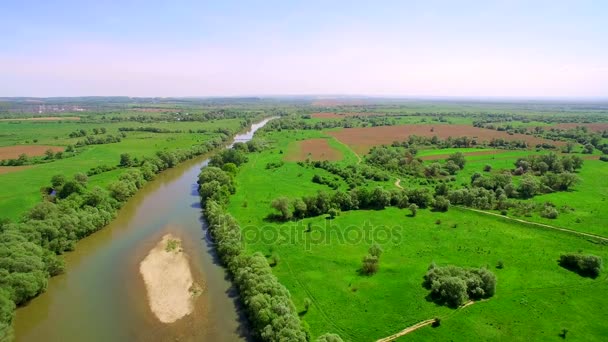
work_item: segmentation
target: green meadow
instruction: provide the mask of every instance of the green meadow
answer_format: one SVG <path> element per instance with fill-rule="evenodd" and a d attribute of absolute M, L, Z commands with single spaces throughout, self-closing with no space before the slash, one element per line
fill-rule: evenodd
<path fill-rule="evenodd" d="M 149 127 L 167 129 L 174 131 L 180 130 L 184 133 L 125 132 L 126 136 L 120 142 L 79 147 L 75 156 L 55 160 L 41 164 L 30 165 L 26 169 L 10 173 L 0 174 L 0 217 L 18 219 L 22 214 L 41 200 L 40 188 L 50 185 L 50 179 L 59 173 L 69 177 L 80 172 L 85 173 L 92 168 L 103 165 L 110 166 L 118 166 L 121 154 L 126 153 L 138 158 L 154 155 L 158 151 L 190 148 L 220 135 L 214 131 L 221 128 L 234 132 L 240 130 L 242 119 L 226 119 L 205 122 L 149 122 L 144 123 L 134 122 L 76 122 L 72 121 L 54 122 L 21 122 L 17 124 L 8 122 L 0 122 L 0 146 L 23 145 L 50 145 L 63 146 L 74 145 L 85 138 L 69 138 L 69 133 L 83 129 L 96 138 L 91 131 L 95 128 L 106 128 L 107 134 L 97 136 L 113 135 L 118 136 L 120 127 Z M 89 177 L 89 184 L 103 186 L 115 180 L 123 170 L 114 170 Z M 189 133 L 190 130 L 205 130 L 205 133 Z"/>
<path fill-rule="evenodd" d="M 271 202 L 278 197 L 285 196 L 292 199 L 320 191 L 333 192 L 329 187 L 311 182 L 312 176 L 336 177 L 326 171 L 289 162 L 275 168 L 267 168 L 267 164 L 285 161 L 285 153 L 293 153 L 294 141 L 311 138 L 328 138 L 331 146 L 340 150 L 345 158 L 339 164 L 357 163 L 357 158 L 347 147 L 318 131 L 299 131 L 265 132 L 257 138 L 271 147 L 261 152 L 249 154 L 249 161 L 240 167 L 236 177 L 237 191 L 230 199 L 228 210 L 238 220 L 244 235 L 246 247 L 250 252 L 261 251 L 273 266 L 273 272 L 289 290 L 302 319 L 309 325 L 313 338 L 329 331 L 337 333 L 346 341 L 370 341 L 389 336 L 421 321 L 436 318 L 442 319 L 439 327 L 424 327 L 398 339 L 403 341 L 440 340 L 470 341 L 475 340 L 559 340 L 562 329 L 568 329 L 568 340 L 585 341 L 602 341 L 608 334 L 608 327 L 602 319 L 608 300 L 608 279 L 605 274 L 595 279 L 583 277 L 559 266 L 558 260 L 561 253 L 582 252 L 608 258 L 608 245 L 600 240 L 504 220 L 499 218 L 454 207 L 444 213 L 423 209 L 413 218 L 408 209 L 359 210 L 343 212 L 333 220 L 323 216 L 279 223 L 269 218 L 272 213 Z M 598 234 L 606 233 L 606 215 L 597 212 L 603 204 L 596 196 L 606 196 L 606 187 L 601 182 L 608 169 L 600 162 L 587 160 L 579 174 L 581 181 L 572 191 L 537 196 L 533 200 L 542 203 L 550 200 L 558 206 L 570 205 L 576 210 L 562 214 L 554 221 L 534 216 L 526 219 Z M 463 308 L 453 309 L 435 304 L 427 298 L 429 291 L 422 286 L 423 276 L 432 262 L 441 266 L 488 267 L 498 279 L 495 296 Z M 512 169 L 515 159 L 538 152 L 496 150 L 496 154 L 465 157 L 468 163 L 457 175 L 456 184 L 469 183 L 471 176 L 489 164 L 493 170 Z M 362 259 L 373 242 L 380 244 L 383 250 L 378 273 L 371 276 L 358 274 Z M 420 149 L 419 156 L 480 151 L 484 149 L 462 149 L 428 150 Z M 393 180 L 386 182 L 369 182 L 368 187 L 395 188 Z M 412 180 L 403 177 L 401 185 L 407 188 Z M 348 190 L 346 182 L 340 181 L 340 190 Z M 305 303 L 309 301 L 311 305 L 306 312 Z"/>

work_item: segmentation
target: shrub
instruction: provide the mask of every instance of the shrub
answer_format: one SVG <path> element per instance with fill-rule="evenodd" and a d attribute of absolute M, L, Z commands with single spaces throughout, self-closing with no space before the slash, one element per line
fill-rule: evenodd
<path fill-rule="evenodd" d="M 361 273 L 365 275 L 372 275 L 377 272 L 379 267 L 378 262 L 379 264 L 379 258 L 376 256 L 371 255 L 367 254 L 363 259 L 362 262 Z"/>
<path fill-rule="evenodd" d="M 433 209 L 436 211 L 444 212 L 448 211 L 450 204 L 450 202 L 446 197 L 442 196 L 437 196 L 434 201 L 433 204 Z"/>
<path fill-rule="evenodd" d="M 563 267 L 577 273 L 582 276 L 586 276 L 594 278 L 600 275 L 602 265 L 602 261 L 601 257 L 593 255 L 587 255 L 571 253 L 566 254 L 562 254 L 560 257 L 559 264 Z"/>
<path fill-rule="evenodd" d="M 432 263 L 428 271 L 424 277 L 424 286 L 431 291 L 431 297 L 439 303 L 454 307 L 462 305 L 470 299 L 474 299 L 487 298 L 493 296 L 495 292 L 496 278 L 494 274 L 485 268 L 476 269 L 472 268 L 462 268 L 453 266 L 438 267 Z"/>
<path fill-rule="evenodd" d="M 539 214 L 543 217 L 551 219 L 555 219 L 558 217 L 559 213 L 558 211 L 555 207 L 551 206 L 545 206 L 541 213 Z"/>
<path fill-rule="evenodd" d="M 418 206 L 415 204 L 411 204 L 409 207 L 409 208 L 411 212 L 411 216 L 414 217 L 417 215 Z"/>

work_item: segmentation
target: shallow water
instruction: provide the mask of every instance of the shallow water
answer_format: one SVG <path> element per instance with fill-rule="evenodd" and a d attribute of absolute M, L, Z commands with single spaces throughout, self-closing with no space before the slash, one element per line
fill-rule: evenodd
<path fill-rule="evenodd" d="M 109 226 L 79 242 L 75 251 L 66 255 L 66 273 L 50 279 L 48 290 L 25 306 L 17 310 L 14 325 L 16 341 L 157 341 L 161 340 L 198 341 L 239 341 L 247 339 L 247 329 L 242 320 L 234 291 L 205 236 L 196 184 L 200 168 L 207 165 L 208 160 L 202 157 L 181 164 L 177 167 L 164 172 L 138 192 L 120 211 L 117 217 Z M 172 233 L 182 239 L 184 249 L 189 256 L 193 274 L 197 283 L 202 284 L 203 294 L 195 300 L 195 311 L 190 315 L 172 324 L 162 324 L 153 314 L 148 306 L 145 287 L 139 271 L 139 263 L 165 233 Z M 254 125 L 249 132 L 236 136 L 235 141 L 248 141 L 255 131 L 265 125 L 268 119 Z"/>

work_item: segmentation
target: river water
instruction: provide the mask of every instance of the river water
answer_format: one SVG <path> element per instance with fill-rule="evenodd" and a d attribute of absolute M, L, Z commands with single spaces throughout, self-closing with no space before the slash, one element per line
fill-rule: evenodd
<path fill-rule="evenodd" d="M 14 323 L 15 336 L 17 341 L 214 341 L 241 341 L 247 339 L 247 328 L 239 309 L 237 298 L 224 270 L 219 264 L 211 245 L 205 237 L 205 228 L 202 220 L 196 181 L 201 168 L 207 165 L 208 159 L 201 157 L 181 164 L 158 175 L 156 179 L 148 183 L 122 208 L 113 222 L 102 230 L 80 241 L 76 247 L 76 251 L 66 254 L 66 273 L 50 279 L 47 291 L 17 311 Z M 165 233 L 171 233 L 182 239 L 183 248 L 190 258 L 190 262 L 195 281 L 203 286 L 203 294 L 196 299 L 194 312 L 172 324 L 164 324 L 158 321 L 148 306 L 145 287 L 139 271 L 139 264 Z M 251 139 L 256 130 L 264 126 L 271 119 L 267 119 L 252 126 L 248 132 L 236 136 L 234 141 L 244 142 Z"/>

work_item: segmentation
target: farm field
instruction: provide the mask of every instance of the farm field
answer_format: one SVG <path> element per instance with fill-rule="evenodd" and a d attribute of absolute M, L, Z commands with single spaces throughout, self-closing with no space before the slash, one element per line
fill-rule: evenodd
<path fill-rule="evenodd" d="M 79 172 L 86 173 L 91 169 L 100 166 L 117 167 L 122 153 L 128 153 L 136 158 L 151 157 L 158 151 L 171 151 L 189 148 L 221 136 L 215 130 L 222 129 L 234 133 L 242 128 L 242 119 L 227 119 L 210 122 L 151 122 L 147 123 L 131 122 L 87 122 L 86 120 L 65 122 L 46 121 L 42 122 L 29 121 L 16 124 L 9 122 L 0 122 L 0 159 L 17 159 L 22 152 L 29 156 L 42 156 L 49 149 L 55 152 L 62 151 L 68 146 L 73 146 L 86 137 L 69 137 L 70 133 L 84 130 L 94 137 L 120 136 L 120 128 L 137 128 L 142 127 L 169 130 L 169 134 L 137 131 L 126 131 L 120 142 L 90 145 L 77 147 L 75 155 L 37 164 L 21 166 L 0 166 L 0 186 L 3 190 L 0 194 L 0 210 L 2 217 L 17 220 L 23 213 L 41 200 L 40 188 L 48 186 L 52 177 L 60 173 L 69 177 Z M 124 170 L 119 169 L 89 176 L 89 185 L 104 187 L 116 179 Z M 91 131 L 104 128 L 105 134 L 94 135 Z M 195 133 L 200 130 L 205 133 Z"/>
<path fill-rule="evenodd" d="M 313 160 L 325 160 L 334 161 L 343 159 L 340 151 L 331 146 L 327 139 L 322 139 L 318 138 L 316 139 L 311 139 L 294 142 L 288 148 L 288 153 L 285 160 L 290 161 L 304 161 L 308 159 Z"/>
<path fill-rule="evenodd" d="M 366 153 L 371 147 L 385 144 L 389 144 L 397 140 L 401 141 L 412 135 L 427 137 L 431 137 L 436 136 L 443 139 L 450 137 L 457 137 L 466 136 L 473 140 L 480 142 L 489 142 L 495 138 L 501 138 L 507 140 L 522 140 L 533 146 L 544 143 L 559 145 L 563 145 L 563 143 L 521 134 L 512 134 L 464 125 L 448 125 L 442 124 L 434 125 L 427 124 L 423 125 L 411 125 L 372 127 L 358 128 L 347 128 L 329 132 L 335 138 L 348 145 L 354 150 L 359 153 Z"/>

